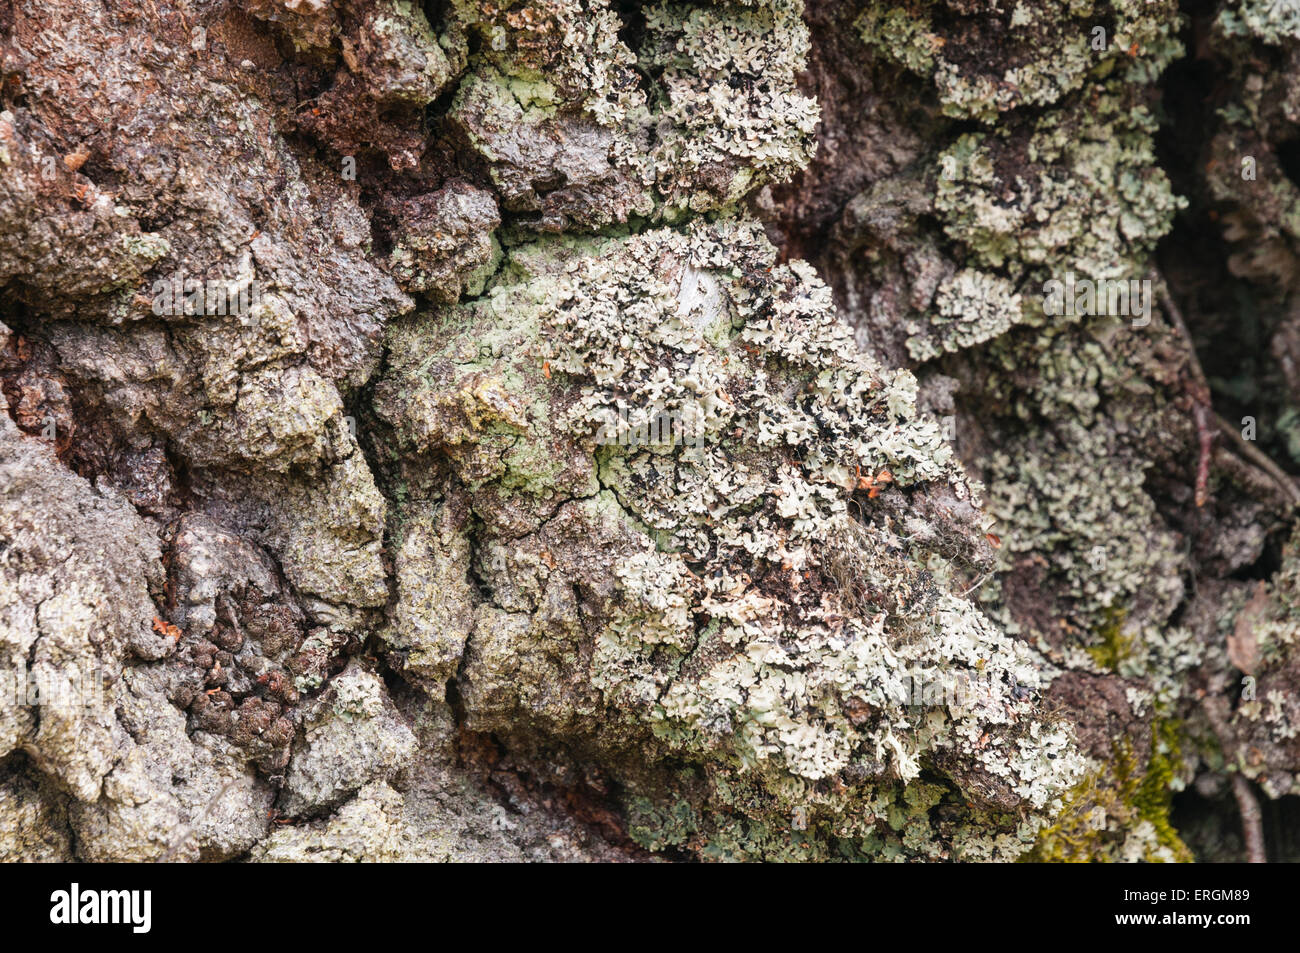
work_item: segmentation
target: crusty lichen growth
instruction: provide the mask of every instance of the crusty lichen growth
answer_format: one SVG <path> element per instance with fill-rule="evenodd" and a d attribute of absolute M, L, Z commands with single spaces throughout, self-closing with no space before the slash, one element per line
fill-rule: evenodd
<path fill-rule="evenodd" d="M 1283 547 L 1281 568 L 1270 580 L 1240 586 L 1226 595 L 1223 606 L 1214 606 L 1219 639 L 1211 654 L 1215 669 L 1226 672 L 1229 693 L 1237 698 L 1234 705 L 1225 711 L 1226 731 L 1219 729 L 1214 737 L 1225 771 L 1240 772 L 1257 783 L 1273 799 L 1300 792 L 1300 708 L 1292 688 L 1300 669 L 1300 535 L 1295 531 Z"/>
<path fill-rule="evenodd" d="M 956 352 L 998 337 L 1023 319 L 1024 307 L 1021 296 L 1007 279 L 973 269 L 965 269 L 943 282 L 936 291 L 933 313 L 926 324 L 913 322 L 914 334 L 906 340 L 909 352 L 916 361 L 926 361 L 946 352 Z"/>
<path fill-rule="evenodd" d="M 1049 313 L 1045 282 L 1054 278 L 1141 280 L 1148 272 L 1147 258 L 1182 204 L 1155 163 L 1152 115 L 1112 80 L 1084 102 L 1072 101 L 1027 121 L 1025 129 L 964 134 L 936 158 L 934 206 L 949 237 L 961 242 L 969 266 L 938 285 L 931 311 L 914 322 L 907 349 L 919 361 L 982 346 L 985 357 L 979 398 L 999 413 L 985 424 L 998 437 L 980 463 L 990 488 L 989 506 L 1000 538 L 999 567 L 1002 572 L 1042 571 L 1050 581 L 1053 602 L 1061 607 L 1060 632 L 1024 631 L 1026 636 L 1059 644 L 1054 662 L 1153 677 L 1160 697 L 1177 695 L 1179 678 L 1198 658 L 1186 632 L 1167 629 L 1166 621 L 1183 595 L 1180 544 L 1174 533 L 1161 530 L 1155 505 L 1143 486 L 1151 461 L 1134 451 L 1139 433 L 1154 438 L 1172 425 L 1171 398 L 1143 376 L 1152 362 L 1133 323 L 1150 324 L 1155 304 L 1148 289 L 1144 315 L 1135 299 L 1126 314 Z M 1121 657 L 1108 649 L 1121 641 L 1132 649 Z M 1014 632 L 1022 628 L 1000 613 Z M 996 601 L 996 584 L 984 592 Z"/>
<path fill-rule="evenodd" d="M 1178 23 L 1177 4 L 1164 0 L 1156 4 L 1146 0 L 1052 0 L 1035 3 L 1019 2 L 977 11 L 942 0 L 916 0 L 908 4 L 871 4 L 857 23 L 864 40 L 881 55 L 933 80 L 944 112 L 950 116 L 978 118 L 990 123 L 1003 113 L 1021 106 L 1047 106 L 1082 87 L 1089 80 L 1119 73 L 1126 82 L 1145 82 L 1182 50 L 1174 35 Z"/>
<path fill-rule="evenodd" d="M 1198 758 L 1278 796 L 1300 790 L 1296 551 L 1269 582 L 1226 577 L 1252 562 L 1241 557 L 1193 595 L 1210 513 L 1178 497 L 1195 457 L 1186 345 L 1157 311 L 1141 332 L 1123 316 L 1043 313 L 1045 279 L 1143 278 L 1180 204 L 1156 162 L 1151 82 L 1180 50 L 1174 0 L 1020 0 L 1003 6 L 936 0 L 861 5 L 814 55 L 800 0 L 626 3 L 603 0 L 249 0 L 240 13 L 212 10 L 203 56 L 171 3 L 93 5 L 27 0 L 24 50 L 0 29 L 0 276 L 17 336 L 0 327 L 0 468 L 8 480 L 0 526 L 12 538 L 0 570 L 0 671 L 58 686 L 91 668 L 103 675 L 104 704 L 69 712 L 0 705 L 0 856 L 100 859 L 577 858 L 648 850 L 707 859 L 1010 859 L 1180 859 L 1168 802 Z M 1290 6 L 1246 0 L 1226 6 L 1206 43 L 1231 45 L 1236 73 L 1204 173 L 1233 245 L 1232 272 L 1295 281 L 1300 199 L 1275 156 L 1300 114 L 1291 70 L 1269 78 L 1251 58 L 1266 43 L 1295 58 Z M 811 266 L 773 251 L 744 203 L 780 214 L 783 183 L 812 166 L 798 191 L 815 219 L 784 252 L 842 241 L 861 353 Z M 198 276 L 262 292 L 247 314 L 158 313 L 151 280 Z M 1194 671 L 1228 707 L 1219 739 L 1195 715 Z M 947 404 L 971 469 L 963 471 L 939 421 L 916 411 Z M 1264 519 L 1254 510 L 1229 528 L 1262 549 Z M 1219 442 L 1209 489 L 1235 491 Z M 155 143 L 138 130 L 184 128 L 212 132 Z M 1260 158 L 1258 182 L 1238 174 L 1245 153 Z M 860 35 L 863 63 L 833 62 Z M 814 162 L 823 107 L 829 148 Z M 511 815 L 494 790 L 529 808 Z M 160 95 L 138 96 L 142 70 Z"/>
<path fill-rule="evenodd" d="M 1216 20 L 1226 35 L 1253 35 L 1271 44 L 1280 45 L 1288 41 L 1300 40 L 1300 8 L 1290 0 L 1237 0 L 1237 2 L 1223 5 Z"/>
<path fill-rule="evenodd" d="M 1143 337 L 1157 306 L 1149 289 L 1142 314 L 1136 299 L 1124 314 L 1106 314 L 1107 306 L 1048 311 L 1046 281 L 1068 279 L 1142 281 L 1149 273 L 1148 257 L 1185 202 L 1173 194 L 1167 177 L 1156 165 L 1153 115 L 1109 67 L 1089 74 L 1092 92 L 1067 95 L 1053 108 L 1031 117 L 1005 117 L 995 130 L 961 134 L 933 160 L 934 208 L 948 237 L 959 242 L 965 267 L 937 284 L 930 309 L 910 322 L 909 353 L 916 360 L 934 360 L 947 353 L 982 350 L 978 400 L 996 412 L 981 424 L 993 439 L 980 463 L 1002 547 L 998 555 L 1001 573 L 1041 572 L 1050 581 L 1052 604 L 1060 611 L 1059 632 L 1021 626 L 997 609 L 999 586 L 990 585 L 983 592 L 1001 622 L 1041 644 L 1054 643 L 1053 661 L 1073 667 L 1109 669 L 1153 678 L 1156 695 L 1169 700 L 1179 692 L 1180 676 L 1199 658 L 1187 632 L 1166 626 L 1182 595 L 1180 541 L 1161 527 L 1155 505 L 1143 485 L 1153 461 L 1137 450 L 1140 434 L 1154 440 L 1176 423 Z M 1167 10 L 1132 11 L 1167 24 Z M 1140 47 L 1157 69 L 1168 58 Z M 1130 652 L 1110 651 L 1122 642 Z"/>
<path fill-rule="evenodd" d="M 532 517 L 504 527 L 489 494 L 473 572 L 484 588 L 459 685 L 469 725 L 593 751 L 623 777 L 635 808 L 634 835 L 649 847 L 685 843 L 707 856 L 946 855 L 1008 857 L 1023 849 L 1083 769 L 1067 730 L 1037 713 L 1032 698 L 1048 677 L 1042 661 L 941 585 L 943 554 L 903 537 L 870 501 L 877 493 L 973 496 L 935 422 L 916 418 L 911 374 L 884 370 L 859 353 L 831 308 L 828 291 L 802 262 L 781 265 L 754 223 L 731 221 L 575 245 L 551 243 L 519 249 L 481 302 L 408 325 L 375 398 L 407 452 L 447 452 L 460 482 L 487 495 L 506 485 Z M 671 760 L 696 765 L 702 773 L 686 781 L 661 767 Z M 484 361 L 466 343 L 502 341 L 500 355 Z M 945 821 L 933 826 L 923 816 L 942 801 Z M 857 586 L 837 585 L 847 564 Z M 670 420 L 646 439 L 645 426 Z"/>
<path fill-rule="evenodd" d="M 670 218 L 686 209 L 701 211 L 733 203 L 753 189 L 770 181 L 784 181 L 807 163 L 815 148 L 813 134 L 820 114 L 816 101 L 800 92 L 795 81 L 808 53 L 808 34 L 801 18 L 802 0 L 752 0 L 748 6 L 722 3 L 701 7 L 675 3 L 660 3 L 646 9 L 647 38 L 641 55 L 643 67 L 657 77 L 656 94 L 664 101 L 656 116 L 662 126 L 653 156 L 658 191 L 663 195 Z"/>
<path fill-rule="evenodd" d="M 1114 671 L 1126 676 L 1146 675 L 1160 679 L 1162 688 L 1173 691 L 1172 680 L 1198 662 L 1198 654 L 1185 633 L 1165 626 L 1167 616 L 1185 592 L 1177 573 L 1182 557 L 1173 533 L 1152 533 L 1155 514 L 1152 502 L 1142 490 L 1143 474 L 1126 469 L 1105 441 L 1104 430 L 1074 426 L 1019 459 L 999 450 L 992 455 L 990 510 L 996 517 L 1004 546 L 999 556 L 1006 571 L 1026 556 L 1040 560 L 1056 594 L 1071 605 L 1071 613 L 1060 625 L 1071 636 L 1066 643 L 1086 649 L 1086 653 L 1067 648 L 1063 657 L 1071 666 Z M 1141 614 L 1126 611 L 1137 602 L 1142 606 Z"/>
<path fill-rule="evenodd" d="M 411 762 L 417 741 L 389 699 L 380 678 L 355 662 L 331 681 L 329 687 L 303 715 L 303 737 L 285 779 L 280 809 L 288 816 L 322 813 L 340 805 L 369 783 L 388 780 Z"/>
<path fill-rule="evenodd" d="M 796 76 L 805 63 L 809 36 L 801 19 L 802 3 L 783 0 L 698 6 L 664 2 L 644 8 L 644 36 L 639 50 L 630 50 L 619 35 L 624 23 L 605 0 L 538 0 L 522 5 L 461 2 L 452 5 L 457 30 L 480 38 L 480 49 L 457 93 L 451 116 L 486 164 L 509 209 L 527 214 L 530 226 L 545 231 L 598 227 L 648 217 L 677 221 L 686 215 L 731 206 L 762 184 L 787 179 L 806 164 L 814 149 L 813 135 L 819 114 L 816 101 L 798 91 Z"/>
<path fill-rule="evenodd" d="M 1047 276 L 1062 277 L 1067 270 L 1092 279 L 1140 277 L 1134 266 L 1171 226 L 1173 214 L 1183 203 L 1172 194 L 1167 176 L 1155 164 L 1154 119 L 1144 106 L 1105 92 L 1083 103 L 1049 113 L 1034 122 L 1025 139 L 997 133 L 971 133 L 960 136 L 939 158 L 936 206 L 944 218 L 947 235 L 963 243 L 974 258 L 986 267 L 1010 269 L 1017 278 L 1036 266 L 1039 279 L 1033 290 L 1041 298 L 1041 283 Z"/>
<path fill-rule="evenodd" d="M 1122 714 L 1132 735 L 1142 735 L 1151 719 L 1183 717 L 1196 667 L 1214 663 L 1195 624 L 1173 624 L 1195 565 L 1180 518 L 1171 519 L 1168 482 L 1186 480 L 1189 507 L 1197 451 L 1186 383 L 1193 373 L 1168 356 L 1187 346 L 1163 319 L 1152 289 L 1143 309 L 1109 315 L 1105 306 L 1048 310 L 1045 281 L 1074 279 L 1140 281 L 1151 276 L 1152 253 L 1186 202 L 1175 195 L 1155 156 L 1156 117 L 1142 91 L 1182 50 L 1176 36 L 1181 20 L 1174 3 L 1084 2 L 974 10 L 937 2 L 871 5 L 856 24 L 876 56 L 933 81 L 941 114 L 984 122 L 977 132 L 959 125 L 947 146 L 872 186 L 849 206 L 841 228 L 875 260 L 882 245 L 901 262 L 903 295 L 879 298 L 903 320 L 905 356 L 922 363 L 923 387 L 955 389 L 956 429 L 988 491 L 998 548 L 996 576 L 976 591 L 983 610 L 1067 672 L 1069 704 L 1098 707 L 1073 713 L 1092 753 L 1086 805 L 1130 800 L 1140 786 L 1151 808 L 1128 839 L 1115 838 L 1114 810 L 1104 838 L 1087 837 L 1089 859 L 1173 859 L 1187 856 L 1168 825 L 1168 792 L 1183 781 L 1155 769 L 1159 752 L 1128 763 L 1098 728 Z M 1240 196 L 1239 158 L 1225 140 L 1209 167 L 1227 195 Z M 1081 798 L 1077 790 L 1052 832 L 1068 831 Z M 1242 250 L 1243 265 L 1278 257 L 1258 247 Z M 1293 195 L 1275 201 L 1277 223 L 1289 221 Z M 886 322 L 868 312 L 871 334 L 890 340 Z M 1038 859 L 1061 859 L 1060 837 Z M 1122 679 L 1124 689 L 1082 690 Z M 1280 174 L 1268 188 L 1284 191 Z"/>

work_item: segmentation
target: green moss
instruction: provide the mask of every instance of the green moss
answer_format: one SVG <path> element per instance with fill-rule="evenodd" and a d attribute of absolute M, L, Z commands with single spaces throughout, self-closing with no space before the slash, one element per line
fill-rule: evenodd
<path fill-rule="evenodd" d="M 1020 859 L 1027 862 L 1192 861 L 1192 855 L 1171 823 L 1170 815 L 1172 791 L 1181 749 L 1180 724 L 1173 718 L 1158 718 L 1152 725 L 1152 752 L 1145 765 L 1138 767 L 1131 742 L 1126 739 L 1115 740 L 1113 760 L 1080 782 L 1065 799 L 1065 807 L 1055 822 L 1041 831 L 1033 849 Z"/>
<path fill-rule="evenodd" d="M 1153 743 L 1152 754 L 1141 777 L 1136 779 L 1132 774 L 1121 774 L 1121 787 L 1125 792 L 1132 791 L 1130 802 L 1139 818 L 1150 823 L 1155 829 L 1158 843 L 1173 853 L 1179 861 L 1189 861 L 1193 858 L 1171 823 L 1170 816 L 1172 793 L 1171 785 L 1175 778 L 1179 751 L 1181 747 L 1178 724 L 1174 719 L 1160 719 L 1153 724 Z M 1132 764 L 1131 756 L 1127 763 Z"/>
<path fill-rule="evenodd" d="M 1124 634 L 1123 629 L 1126 614 L 1124 610 L 1119 608 L 1105 609 L 1105 621 L 1095 632 L 1101 643 L 1088 646 L 1085 649 L 1097 665 L 1109 671 L 1118 672 L 1121 663 L 1132 653 L 1132 639 Z"/>

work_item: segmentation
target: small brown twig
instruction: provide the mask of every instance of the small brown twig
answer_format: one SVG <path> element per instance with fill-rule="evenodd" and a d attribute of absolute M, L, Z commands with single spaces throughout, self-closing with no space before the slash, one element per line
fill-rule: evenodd
<path fill-rule="evenodd" d="M 1203 507 L 1209 498 L 1208 486 L 1210 465 L 1213 449 L 1214 431 L 1209 425 L 1208 419 L 1211 412 L 1206 404 L 1197 403 L 1194 408 L 1194 418 L 1197 430 L 1199 450 L 1198 463 L 1195 484 L 1194 502 L 1197 507 Z"/>
<path fill-rule="evenodd" d="M 1267 863 L 1267 858 L 1260 807 L 1247 779 L 1238 770 L 1232 773 L 1232 787 L 1241 818 L 1247 860 L 1251 863 Z M 1227 703 L 1223 695 L 1207 694 L 1202 701 L 1202 708 L 1226 757 L 1235 746 L 1235 734 L 1228 726 L 1222 708 Z"/>
<path fill-rule="evenodd" d="M 1238 452 L 1248 461 L 1264 472 L 1274 480 L 1293 503 L 1300 504 L 1300 489 L 1295 480 L 1270 458 L 1251 443 L 1243 438 L 1236 427 L 1216 413 L 1214 419 L 1220 431 L 1229 438 Z"/>
<path fill-rule="evenodd" d="M 1234 773 L 1232 777 L 1233 791 L 1237 801 L 1241 817 L 1247 858 L 1248 863 L 1267 863 L 1263 831 L 1262 817 L 1258 801 L 1247 779 L 1241 773 Z"/>
<path fill-rule="evenodd" d="M 1187 347 L 1188 363 L 1193 376 L 1193 398 L 1200 404 L 1207 406 L 1211 403 L 1210 387 L 1195 348 L 1193 339 L 1180 309 L 1174 300 L 1165 280 L 1158 270 L 1153 269 L 1150 275 L 1160 294 L 1161 301 L 1171 322 L 1184 340 Z"/>
<path fill-rule="evenodd" d="M 1172 323 L 1183 339 L 1186 346 L 1188 365 L 1193 377 L 1189 391 L 1194 403 L 1193 414 L 1197 432 L 1199 452 L 1195 484 L 1195 504 L 1198 508 L 1204 506 L 1209 496 L 1208 490 L 1209 472 L 1215 433 L 1208 423 L 1211 412 L 1211 393 L 1207 378 L 1199 361 L 1191 335 L 1180 310 L 1175 302 L 1163 277 L 1157 270 L 1153 269 L 1150 278 L 1158 287 L 1163 305 Z"/>
<path fill-rule="evenodd" d="M 1300 504 L 1300 485 L 1265 454 L 1242 437 L 1237 429 L 1212 409 L 1211 392 L 1206 375 L 1197 355 L 1193 339 L 1179 307 L 1174 300 L 1165 280 L 1158 270 L 1152 269 L 1151 278 L 1160 293 L 1161 302 L 1171 322 L 1185 342 L 1189 366 L 1192 376 L 1191 396 L 1195 403 L 1194 416 L 1197 429 L 1199 453 L 1195 491 L 1195 500 L 1198 508 L 1208 501 L 1208 481 L 1215 429 L 1229 438 L 1240 455 L 1275 481 L 1293 504 Z"/>

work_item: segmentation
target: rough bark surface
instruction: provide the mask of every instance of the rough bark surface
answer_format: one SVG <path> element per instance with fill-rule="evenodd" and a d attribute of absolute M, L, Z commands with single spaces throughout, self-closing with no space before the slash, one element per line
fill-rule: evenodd
<path fill-rule="evenodd" d="M 81 0 L 0 0 L 0 860 L 1084 860 L 1295 859 L 1300 726 L 1300 17 L 1289 2 L 1137 0 L 746 0 L 643 4 L 604 0 Z M 1134 291 L 1129 308 L 1075 290 L 1104 280 Z"/>

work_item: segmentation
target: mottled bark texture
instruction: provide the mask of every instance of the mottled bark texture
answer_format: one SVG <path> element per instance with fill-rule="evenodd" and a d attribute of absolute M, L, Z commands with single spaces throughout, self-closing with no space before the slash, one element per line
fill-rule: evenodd
<path fill-rule="evenodd" d="M 1295 853 L 1284 823 L 1300 791 L 1300 538 L 1292 535 L 1300 468 L 1300 105 L 1300 18 L 1290 2 L 1135 0 L 745 0 L 646 4 L 601 0 L 0 0 L 0 858 L 109 860 L 666 859 L 1172 860 Z M 1104 279 L 1134 290 L 1129 309 L 1073 290 Z M 1052 305 L 1051 281 L 1070 282 L 1068 306 Z"/>

